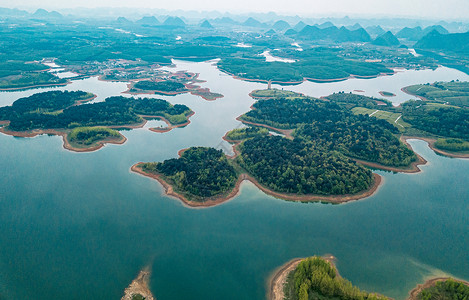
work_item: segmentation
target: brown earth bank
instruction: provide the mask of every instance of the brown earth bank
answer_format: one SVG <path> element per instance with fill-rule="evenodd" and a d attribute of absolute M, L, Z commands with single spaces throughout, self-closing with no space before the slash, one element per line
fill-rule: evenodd
<path fill-rule="evenodd" d="M 224 195 L 212 197 L 207 199 L 202 202 L 188 200 L 184 195 L 175 192 L 171 184 L 164 180 L 161 174 L 148 173 L 142 170 L 140 166 L 143 162 L 139 162 L 131 167 L 131 171 L 135 172 L 144 176 L 149 177 L 155 179 L 164 187 L 166 195 L 179 199 L 182 203 L 188 207 L 193 208 L 202 208 L 215 206 L 221 204 L 230 200 L 234 198 L 239 194 L 241 182 L 244 180 L 242 176 L 239 177 L 232 191 L 228 195 Z"/>
<path fill-rule="evenodd" d="M 24 131 L 20 132 L 7 130 L 5 127 L 1 127 L 0 132 L 9 135 L 17 137 L 23 137 L 27 138 L 45 134 L 61 136 L 63 140 L 63 148 L 75 152 L 90 152 L 98 150 L 105 146 L 107 144 L 123 144 L 127 141 L 126 137 L 119 133 L 120 137 L 116 139 L 112 138 L 105 139 L 84 147 L 78 147 L 72 146 L 68 140 L 68 135 L 69 131 L 65 129 L 51 129 Z"/>
<path fill-rule="evenodd" d="M 339 204 L 361 199 L 369 197 L 375 193 L 380 185 L 383 181 L 380 175 L 373 173 L 373 185 L 368 189 L 357 194 L 335 195 L 329 195 L 329 196 L 310 194 L 311 195 L 301 195 L 275 192 L 262 185 L 253 177 L 246 173 L 240 174 L 233 190 L 227 195 L 218 196 L 209 198 L 202 202 L 192 201 L 183 195 L 174 191 L 174 187 L 165 180 L 161 174 L 152 173 L 148 173 L 142 170 L 140 166 L 143 162 L 139 162 L 131 167 L 131 171 L 141 174 L 141 175 L 155 179 L 163 185 L 166 194 L 182 201 L 186 205 L 190 207 L 211 207 L 225 202 L 234 198 L 239 194 L 241 183 L 245 180 L 249 181 L 266 194 L 284 200 L 302 202 L 321 202 Z M 181 155 L 185 148 L 177 153 Z"/>
<path fill-rule="evenodd" d="M 413 136 L 403 136 L 403 139 L 407 140 L 410 139 L 417 139 L 422 140 L 428 143 L 429 146 L 433 151 L 442 155 L 454 158 L 469 158 L 469 153 L 463 153 L 449 152 L 436 148 L 435 145 L 436 139 L 432 138 Z"/>
<path fill-rule="evenodd" d="M 288 275 L 297 267 L 299 263 L 306 258 L 295 258 L 275 270 L 269 278 L 268 282 L 267 295 L 267 300 L 284 300 L 285 296 L 284 291 L 284 286 L 287 280 Z M 327 261 L 332 265 L 335 270 L 338 277 L 341 277 L 335 265 L 335 257 L 331 255 L 326 255 L 321 257 L 323 259 Z"/>
<path fill-rule="evenodd" d="M 255 126 L 263 127 L 282 134 L 286 136 L 285 137 L 289 139 L 293 139 L 292 132 L 293 134 L 294 129 L 280 129 L 270 126 L 260 123 L 256 123 L 244 120 L 241 119 L 241 115 L 240 117 L 237 117 L 236 120 L 246 124 L 249 124 Z"/>
<path fill-rule="evenodd" d="M 135 295 L 139 295 L 143 296 L 145 300 L 156 300 L 156 299 L 151 292 L 149 288 L 148 283 L 150 275 L 150 271 L 147 269 L 143 269 L 138 275 L 124 291 L 124 296 L 120 300 L 132 300 Z"/>
<path fill-rule="evenodd" d="M 417 287 L 416 287 L 410 291 L 407 300 L 416 300 L 418 299 L 418 295 L 425 289 L 429 288 L 433 286 L 438 282 L 445 281 L 449 279 L 462 283 L 468 286 L 469 286 L 469 282 L 448 277 L 435 277 L 437 278 L 432 278 L 426 281 L 425 283 L 417 285 Z"/>
<path fill-rule="evenodd" d="M 192 122 L 188 119 L 191 117 L 195 114 L 195 112 L 191 112 L 187 117 L 188 120 L 185 122 L 180 124 L 174 125 L 171 124 L 166 118 L 159 116 L 147 116 L 141 115 L 141 117 L 156 118 L 160 119 L 160 120 L 165 122 L 167 125 L 167 127 L 163 128 L 156 128 L 158 127 L 153 128 L 149 128 L 150 131 L 161 133 L 167 132 L 175 128 L 179 128 L 184 127 L 190 124 Z"/>
<path fill-rule="evenodd" d="M 401 91 L 407 94 L 418 98 L 424 101 L 429 101 L 428 99 L 422 96 L 420 96 L 416 94 L 412 93 L 407 90 L 408 87 L 405 87 L 401 88 Z"/>

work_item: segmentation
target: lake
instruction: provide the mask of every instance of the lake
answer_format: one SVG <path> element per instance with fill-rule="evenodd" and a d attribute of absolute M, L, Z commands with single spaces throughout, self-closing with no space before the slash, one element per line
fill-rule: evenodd
<path fill-rule="evenodd" d="M 44 135 L 33 138 L 17 138 L 0 134 L 0 229 L 0 299 L 120 299 L 124 290 L 142 268 L 150 264 L 152 271 L 150 286 L 157 299 L 264 299 L 268 277 L 276 268 L 292 258 L 328 254 L 335 255 L 340 274 L 363 289 L 384 294 L 397 299 L 405 299 L 409 291 L 428 277 L 445 274 L 469 280 L 469 189 L 468 185 L 469 161 L 438 156 L 423 141 L 411 140 L 411 146 L 429 162 L 418 174 L 397 174 L 377 170 L 385 181 L 375 195 L 366 199 L 340 205 L 286 202 L 266 195 L 249 182 L 243 182 L 239 196 L 220 206 L 202 209 L 191 209 L 184 206 L 178 200 L 165 196 L 162 186 L 158 182 L 131 172 L 130 167 L 138 161 L 158 161 L 177 156 L 177 151 L 190 146 L 210 146 L 230 152 L 230 145 L 220 139 L 227 131 L 242 125 L 235 118 L 247 111 L 254 101 L 248 95 L 253 89 L 264 88 L 265 84 L 237 80 L 218 71 L 212 62 L 198 63 L 176 61 L 177 67 L 169 70 L 187 70 L 200 73 L 200 79 L 208 80 L 201 85 L 226 96 L 211 103 L 189 93 L 173 97 L 155 96 L 176 103 L 186 104 L 195 111 L 190 125 L 164 133 L 154 133 L 145 128 L 121 132 L 129 139 L 124 145 L 109 145 L 94 153 L 75 153 L 63 149 L 61 137 Z M 406 85 L 444 80 L 469 80 L 469 76 L 456 70 L 442 67 L 436 70 L 403 71 L 391 76 L 366 80 L 352 79 L 342 82 L 321 84 L 309 82 L 285 88 L 315 96 L 324 96 L 336 91 L 364 90 L 366 95 L 378 97 L 381 90 L 397 94 L 391 100 L 396 104 L 413 97 L 398 92 Z M 96 93 L 98 102 L 126 90 L 126 83 L 100 82 L 95 77 L 76 81 L 58 90 L 82 90 Z M 18 98 L 53 89 L 46 88 L 25 91 L 0 93 L 0 106 L 9 105 Z"/>

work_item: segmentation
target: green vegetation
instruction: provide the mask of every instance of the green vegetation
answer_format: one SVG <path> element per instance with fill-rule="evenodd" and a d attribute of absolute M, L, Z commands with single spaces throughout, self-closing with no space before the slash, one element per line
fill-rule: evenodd
<path fill-rule="evenodd" d="M 441 103 L 445 103 L 458 106 L 465 107 L 469 107 L 469 82 L 450 81 L 452 82 L 436 82 L 432 84 L 418 85 L 414 85 L 405 88 L 410 93 L 424 98 L 428 100 Z"/>
<path fill-rule="evenodd" d="M 305 97 L 293 99 L 278 99 L 260 100 L 253 105 L 254 109 L 241 116 L 241 120 L 272 126 L 281 129 L 295 129 L 293 135 L 311 144 L 329 151 L 338 151 L 348 156 L 388 166 L 403 167 L 408 166 L 417 159 L 415 154 L 398 140 L 394 135 L 399 132 L 396 127 L 383 120 L 362 115 L 355 115 L 349 110 L 331 101 L 323 101 Z M 343 94 L 348 98 L 349 94 Z"/>
<path fill-rule="evenodd" d="M 326 97 L 329 100 L 337 103 L 340 105 L 350 109 L 354 107 L 362 107 L 378 109 L 388 108 L 392 107 L 392 102 L 384 99 L 379 99 L 362 95 L 352 93 L 348 93 L 340 92 L 338 93 L 334 93 Z"/>
<path fill-rule="evenodd" d="M 235 129 L 230 131 L 226 134 L 226 138 L 229 140 L 234 141 L 238 141 L 243 140 L 254 137 L 261 136 L 266 136 L 270 133 L 269 132 L 266 128 L 252 127 L 244 127 L 246 128 Z"/>
<path fill-rule="evenodd" d="M 300 94 L 292 91 L 286 90 L 281 90 L 273 88 L 274 89 L 255 90 L 251 92 L 251 96 L 254 98 L 283 98 L 298 97 L 303 96 Z"/>
<path fill-rule="evenodd" d="M 351 109 L 354 114 L 362 114 L 370 116 L 371 115 L 376 118 L 385 120 L 391 124 L 395 125 L 400 131 L 405 131 L 406 129 L 411 127 L 411 125 L 405 122 L 400 118 L 401 114 L 396 112 L 373 109 L 372 109 L 361 107 L 355 107 Z"/>
<path fill-rule="evenodd" d="M 4 62 L 0 62 L 0 78 L 15 75 L 19 75 L 26 72 L 43 71 L 47 70 L 49 68 L 46 66 L 41 64 L 35 63 L 27 63 L 20 61 L 2 61 Z"/>
<path fill-rule="evenodd" d="M 441 281 L 437 282 L 435 285 L 423 290 L 417 297 L 418 300 L 448 299 L 449 300 L 465 300 L 469 299 L 469 286 L 461 282 L 456 281 L 452 279 L 447 279 L 449 280 Z"/>
<path fill-rule="evenodd" d="M 297 139 L 291 140 L 278 136 L 266 136 L 264 137 L 254 137 L 243 142 L 239 147 L 241 154 L 237 157 L 236 161 L 263 185 L 274 191 L 284 193 L 331 195 L 353 194 L 367 189 L 373 184 L 373 178 L 371 172 L 355 163 L 337 152 L 331 151 L 326 151 L 322 148 L 312 146 Z"/>
<path fill-rule="evenodd" d="M 5 77 L 0 78 L 0 89 L 7 89 L 26 88 L 35 86 L 48 85 L 57 85 L 66 83 L 68 81 L 65 79 L 61 79 L 48 72 L 31 72 L 18 75 L 13 75 Z"/>
<path fill-rule="evenodd" d="M 132 300 L 145 300 L 145 296 L 144 298 L 141 294 L 135 294 L 133 295 L 132 296 Z"/>
<path fill-rule="evenodd" d="M 133 88 L 143 90 L 152 91 L 173 92 L 179 92 L 186 91 L 185 85 L 181 83 L 173 81 L 162 81 L 158 82 L 150 81 L 139 81 L 134 84 Z"/>
<path fill-rule="evenodd" d="M 326 300 L 330 299 L 367 300 L 367 299 L 380 300 L 388 299 L 386 297 L 362 291 L 357 287 L 353 286 L 350 282 L 340 277 L 333 266 L 325 260 L 319 257 L 314 256 L 301 261 L 296 268 L 289 274 L 284 288 L 285 294 L 287 300 L 300 300 L 317 299 Z"/>
<path fill-rule="evenodd" d="M 299 54 L 299 60 L 293 63 L 275 62 L 266 62 L 265 60 L 254 58 L 224 58 L 218 63 L 218 67 L 223 71 L 246 79 L 283 82 L 296 82 L 306 80 L 335 80 L 345 78 L 351 75 L 364 76 L 376 76 L 382 73 L 392 73 L 392 71 L 380 64 L 363 62 L 352 60 L 347 60 L 337 55 L 337 52 L 321 49 L 306 50 Z"/>
<path fill-rule="evenodd" d="M 438 149 L 450 151 L 451 152 L 469 152 L 469 142 L 461 139 L 451 138 L 443 139 L 445 138 L 438 138 L 434 145 Z"/>
<path fill-rule="evenodd" d="M 469 109 L 432 105 L 420 100 L 416 101 L 408 101 L 402 105 L 402 117 L 405 122 L 409 123 L 414 127 L 420 130 L 428 132 L 435 135 L 454 138 L 469 139 Z"/>
<path fill-rule="evenodd" d="M 383 96 L 388 97 L 392 97 L 396 96 L 395 94 L 390 92 L 384 91 L 380 91 L 380 94 Z"/>
<path fill-rule="evenodd" d="M 235 186 L 237 179 L 237 175 L 235 170 L 221 150 L 204 147 L 191 147 L 183 152 L 180 158 L 166 160 L 161 163 L 145 163 L 141 165 L 143 171 L 156 174 L 162 174 L 165 180 L 169 183 L 179 192 L 186 196 L 189 200 L 202 202 L 208 198 L 213 197 L 222 196 L 230 192 Z"/>
<path fill-rule="evenodd" d="M 121 136 L 118 131 L 109 128 L 103 127 L 78 127 L 71 130 L 71 131 L 67 136 L 69 142 L 73 145 L 80 145 L 89 146 L 97 142 L 102 141 L 108 139 L 119 139 Z"/>
<path fill-rule="evenodd" d="M 35 129 L 50 129 L 71 128 L 89 126 L 106 126 L 129 125 L 142 122 L 142 118 L 138 115 L 146 115 L 164 117 L 172 124 L 181 124 L 187 121 L 187 116 L 192 112 L 187 106 L 178 104 L 173 105 L 166 101 L 161 99 L 139 98 L 128 98 L 120 96 L 107 98 L 104 102 L 71 106 L 78 101 L 90 95 L 83 92 L 64 92 L 56 91 L 37 94 L 15 101 L 12 106 L 0 108 L 0 120 L 9 120 L 8 129 L 15 131 L 23 131 Z M 49 95 L 55 95 L 51 99 Z"/>

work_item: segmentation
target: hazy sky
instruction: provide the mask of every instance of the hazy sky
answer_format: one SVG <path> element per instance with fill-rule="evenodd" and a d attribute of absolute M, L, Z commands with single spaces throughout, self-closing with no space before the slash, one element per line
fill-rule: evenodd
<path fill-rule="evenodd" d="M 57 8 L 90 7 L 130 7 L 157 8 L 171 10 L 210 10 L 229 11 L 234 13 L 247 12 L 263 12 L 274 11 L 281 14 L 318 15 L 326 15 L 330 14 L 342 16 L 347 15 L 376 15 L 381 17 L 386 15 L 399 16 L 419 16 L 424 18 L 447 19 L 469 19 L 469 0 L 308 0 L 195 0 L 112 0 L 0 0 L 0 7 L 10 7 L 33 8 L 42 7 L 48 9 Z"/>

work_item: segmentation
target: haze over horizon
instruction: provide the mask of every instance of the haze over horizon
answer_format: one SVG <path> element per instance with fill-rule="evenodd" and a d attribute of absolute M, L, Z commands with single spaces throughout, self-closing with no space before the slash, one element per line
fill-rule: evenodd
<path fill-rule="evenodd" d="M 131 3 L 123 0 L 103 0 L 99 1 L 83 0 L 60 1 L 56 0 L 42 0 L 39 5 L 35 0 L 5 0 L 0 6 L 9 8 L 32 9 L 42 8 L 51 9 L 90 8 L 110 7 L 149 8 L 153 9 L 178 10 L 215 11 L 237 13 L 262 13 L 273 12 L 286 15 L 317 16 L 343 16 L 348 15 L 358 17 L 401 17 L 443 19 L 469 19 L 469 7 L 466 0 L 456 0 L 436 1 L 416 0 L 412 1 L 404 0 L 386 0 L 377 2 L 373 0 L 358 0 L 354 1 L 342 0 L 315 1 L 307 2 L 300 0 L 281 1 L 277 0 L 262 0 L 254 1 L 246 0 L 214 2 L 210 0 L 200 0 L 196 2 L 185 0 L 175 0 L 168 2 L 145 0 L 136 0 Z"/>

